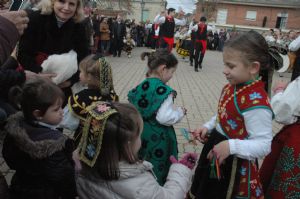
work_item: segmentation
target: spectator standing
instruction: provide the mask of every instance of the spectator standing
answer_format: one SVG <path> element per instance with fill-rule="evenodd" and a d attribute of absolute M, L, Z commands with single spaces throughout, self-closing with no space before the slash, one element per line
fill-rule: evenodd
<path fill-rule="evenodd" d="M 104 55 L 107 55 L 110 47 L 110 31 L 108 23 L 108 19 L 106 16 L 101 23 L 100 26 L 100 34 L 101 46 L 101 50 Z"/>
<path fill-rule="evenodd" d="M 41 65 L 50 55 L 66 53 L 73 49 L 77 54 L 78 63 L 89 53 L 88 44 L 88 39 L 86 35 L 84 24 L 81 23 L 84 18 L 82 0 L 67 0 L 63 1 L 57 0 L 42 0 L 37 7 L 38 11 L 32 11 L 29 15 L 30 21 L 27 28 L 21 38 L 19 43 L 18 60 L 25 70 L 29 70 L 33 72 L 38 73 L 42 71 Z M 68 80 L 59 85 L 63 90 L 66 96 L 71 96 L 71 86 L 79 80 L 79 71 Z"/>
<path fill-rule="evenodd" d="M 119 58 L 121 56 L 121 52 L 123 47 L 123 40 L 126 34 L 126 29 L 125 25 L 122 21 L 121 15 L 120 17 L 118 14 L 117 19 L 115 23 L 114 22 L 112 27 L 113 33 L 113 39 L 112 37 L 114 47 L 113 50 L 113 56 L 116 57 L 118 55 Z"/>

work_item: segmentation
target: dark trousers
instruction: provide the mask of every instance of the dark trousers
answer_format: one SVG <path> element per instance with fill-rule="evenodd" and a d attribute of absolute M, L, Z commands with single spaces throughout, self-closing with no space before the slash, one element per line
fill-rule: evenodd
<path fill-rule="evenodd" d="M 114 45 L 113 50 L 113 55 L 116 56 L 116 55 L 121 56 L 121 52 L 123 47 L 123 43 L 122 39 L 114 39 L 113 44 Z"/>
<path fill-rule="evenodd" d="M 194 67 L 195 65 L 195 69 L 202 68 L 202 63 L 204 56 L 205 53 L 203 53 L 201 52 L 203 48 L 202 43 L 198 42 L 195 42 L 195 57 L 194 55 L 195 62 Z"/>
<path fill-rule="evenodd" d="M 195 48 L 194 50 L 195 41 L 191 41 L 191 44 L 189 50 L 189 55 L 190 63 L 193 64 L 193 62 L 195 55 Z"/>
<path fill-rule="evenodd" d="M 159 48 L 159 38 L 152 38 L 151 41 L 151 49 L 153 49 L 154 50 Z"/>
<path fill-rule="evenodd" d="M 107 53 L 108 53 L 110 46 L 110 40 L 101 40 L 101 49 L 102 53 L 106 54 Z"/>

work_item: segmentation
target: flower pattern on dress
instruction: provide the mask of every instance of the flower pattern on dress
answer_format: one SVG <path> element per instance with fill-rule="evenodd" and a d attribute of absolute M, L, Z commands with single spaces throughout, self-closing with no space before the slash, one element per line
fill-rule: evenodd
<path fill-rule="evenodd" d="M 246 168 L 245 167 L 241 167 L 240 172 L 241 175 L 244 176 L 246 175 Z"/>
<path fill-rule="evenodd" d="M 91 144 L 89 144 L 86 149 L 86 151 L 89 157 L 93 157 L 95 154 L 95 146 Z"/>
<path fill-rule="evenodd" d="M 234 120 L 230 119 L 231 120 L 227 120 L 227 124 L 230 125 L 231 129 L 235 130 L 237 128 L 237 124 Z"/>
<path fill-rule="evenodd" d="M 258 197 L 262 194 L 262 190 L 258 187 L 256 187 L 255 194 L 256 192 L 256 197 Z"/>
<path fill-rule="evenodd" d="M 253 92 L 255 93 L 249 94 L 250 100 L 261 99 L 262 99 L 262 97 L 260 93 L 256 92 Z"/>
<path fill-rule="evenodd" d="M 100 111 L 98 112 L 103 113 L 110 109 L 110 107 L 109 107 L 105 104 L 101 104 L 97 106 L 97 111 Z"/>

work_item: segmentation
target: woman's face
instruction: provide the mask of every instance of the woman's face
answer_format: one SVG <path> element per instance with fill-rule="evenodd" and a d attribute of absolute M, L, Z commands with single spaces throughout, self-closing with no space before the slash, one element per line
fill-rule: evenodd
<path fill-rule="evenodd" d="M 78 0 L 55 0 L 54 3 L 54 11 L 57 17 L 62 21 L 66 21 L 73 17 L 75 14 L 77 7 Z"/>

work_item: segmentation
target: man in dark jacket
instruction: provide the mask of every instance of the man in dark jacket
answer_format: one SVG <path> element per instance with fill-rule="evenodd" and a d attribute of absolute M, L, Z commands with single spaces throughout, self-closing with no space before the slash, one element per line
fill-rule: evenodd
<path fill-rule="evenodd" d="M 117 20 L 113 25 L 113 47 L 114 45 L 113 54 L 114 58 L 117 54 L 120 58 L 123 45 L 123 40 L 126 34 L 126 29 L 125 25 L 122 21 L 121 16 L 119 16 L 118 15 Z"/>

